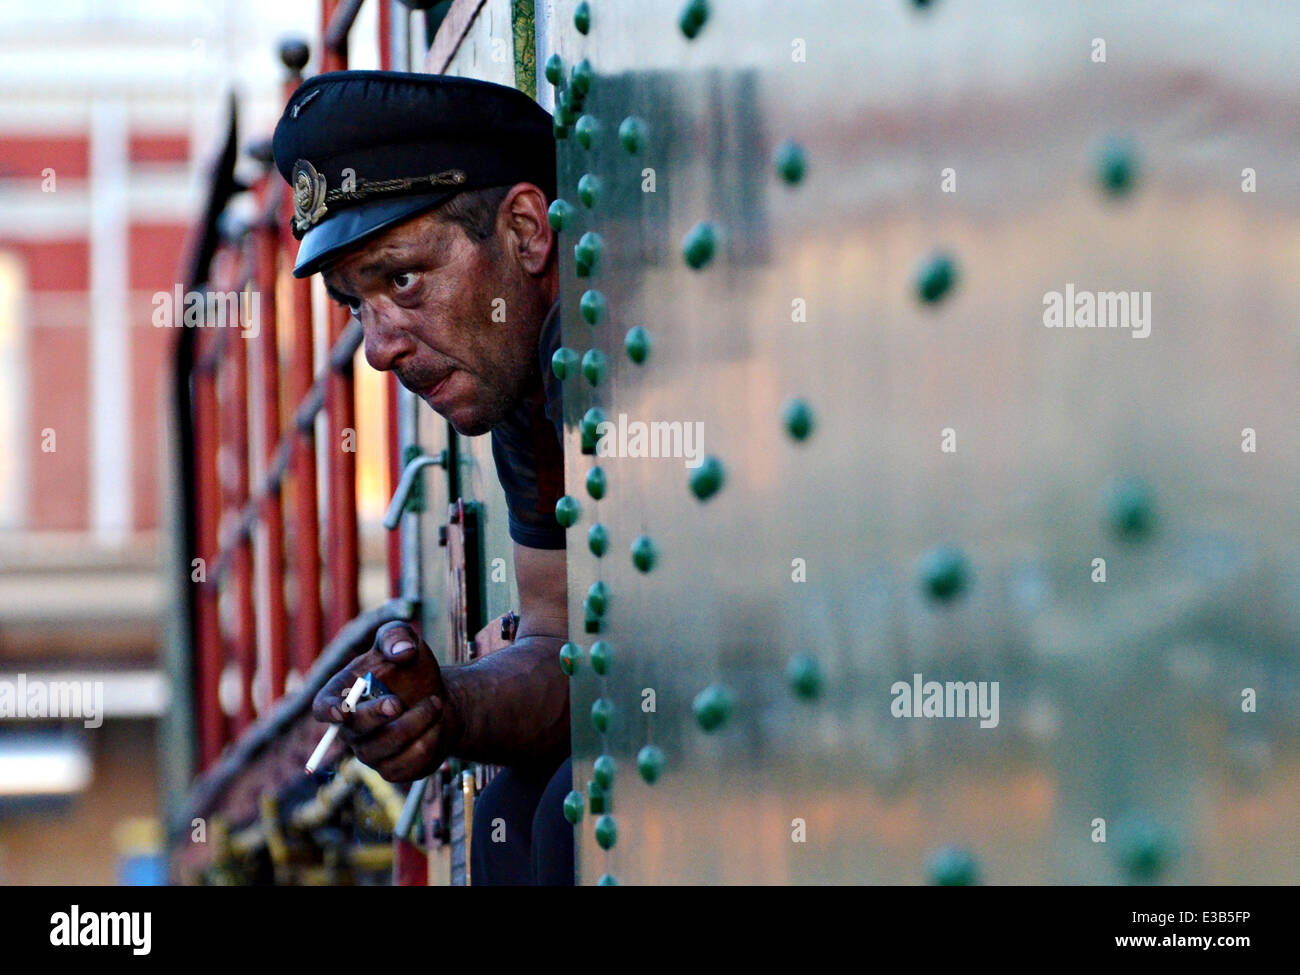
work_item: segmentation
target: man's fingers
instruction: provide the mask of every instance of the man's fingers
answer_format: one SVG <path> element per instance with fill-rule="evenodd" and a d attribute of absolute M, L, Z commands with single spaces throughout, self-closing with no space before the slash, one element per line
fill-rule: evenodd
<path fill-rule="evenodd" d="M 313 700 L 312 714 L 317 721 L 341 724 L 357 729 L 356 718 L 346 713 L 343 704 L 348 692 L 357 679 L 368 673 L 374 673 L 379 676 L 397 666 L 406 666 L 419 658 L 420 640 L 409 624 L 393 620 L 377 630 L 373 647 L 344 667 L 321 689 Z"/>
<path fill-rule="evenodd" d="M 429 696 L 441 695 L 443 689 L 439 666 L 431 650 L 422 642 L 409 624 L 396 621 L 384 625 L 377 631 L 374 650 L 380 659 L 373 672 L 389 691 L 398 695 L 405 704 L 412 705 Z"/>
<path fill-rule="evenodd" d="M 395 695 L 388 694 L 378 698 L 358 703 L 343 725 L 342 730 L 347 741 L 364 736 L 383 726 L 402 713 L 403 707 L 400 701 Z"/>
<path fill-rule="evenodd" d="M 312 714 L 316 720 L 326 723 L 342 723 L 347 716 L 344 707 L 344 700 L 357 679 L 372 671 L 383 659 L 381 654 L 373 649 L 359 656 L 335 674 L 317 694 L 313 701 Z"/>
<path fill-rule="evenodd" d="M 366 735 L 345 735 L 354 752 L 363 763 L 378 770 L 380 765 L 405 751 L 423 735 L 436 727 L 442 711 L 441 702 L 435 698 L 427 698 L 397 717 L 387 721 Z"/>
<path fill-rule="evenodd" d="M 441 742 L 441 726 L 433 726 L 414 740 L 401 752 L 373 767 L 389 782 L 403 782 L 412 781 L 430 773 L 434 763 L 440 760 Z"/>

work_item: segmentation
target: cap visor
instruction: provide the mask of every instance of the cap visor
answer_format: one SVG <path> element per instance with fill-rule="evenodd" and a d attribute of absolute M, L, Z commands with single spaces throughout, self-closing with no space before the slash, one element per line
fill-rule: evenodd
<path fill-rule="evenodd" d="M 308 277 L 329 263 L 376 234 L 433 208 L 455 195 L 458 191 L 412 195 L 390 200 L 379 200 L 339 211 L 308 231 L 301 240 L 293 273 L 296 278 Z"/>

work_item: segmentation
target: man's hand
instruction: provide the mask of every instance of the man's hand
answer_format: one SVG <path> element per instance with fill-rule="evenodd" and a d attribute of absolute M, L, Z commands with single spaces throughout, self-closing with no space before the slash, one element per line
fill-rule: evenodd
<path fill-rule="evenodd" d="M 313 716 L 319 721 L 339 724 L 341 736 L 359 760 L 393 782 L 413 781 L 432 773 L 450 753 L 461 725 L 433 654 L 405 622 L 391 622 L 378 629 L 373 648 L 339 671 L 319 692 L 313 702 Z M 343 701 L 353 683 L 369 672 L 393 693 L 359 703 L 354 710 L 348 710 Z"/>

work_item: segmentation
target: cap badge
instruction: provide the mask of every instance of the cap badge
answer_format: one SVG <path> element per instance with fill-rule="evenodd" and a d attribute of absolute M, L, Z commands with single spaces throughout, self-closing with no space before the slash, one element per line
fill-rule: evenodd
<path fill-rule="evenodd" d="M 318 222 L 327 211 L 326 200 L 326 179 L 306 160 L 299 159 L 294 163 L 293 178 L 294 228 L 301 234 Z"/>

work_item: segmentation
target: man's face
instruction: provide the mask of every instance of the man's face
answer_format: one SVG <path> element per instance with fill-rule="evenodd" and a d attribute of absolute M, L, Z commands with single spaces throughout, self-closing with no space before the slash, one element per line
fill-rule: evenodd
<path fill-rule="evenodd" d="M 367 242 L 326 269 L 323 275 L 330 295 L 350 308 L 364 327 L 366 361 L 377 370 L 394 370 L 399 380 L 467 437 L 486 433 L 507 415 L 537 370 L 537 332 L 550 302 L 545 280 L 521 265 L 507 198 L 498 215 L 495 237 L 478 244 L 461 227 L 438 217 L 437 211 L 414 218 Z"/>

